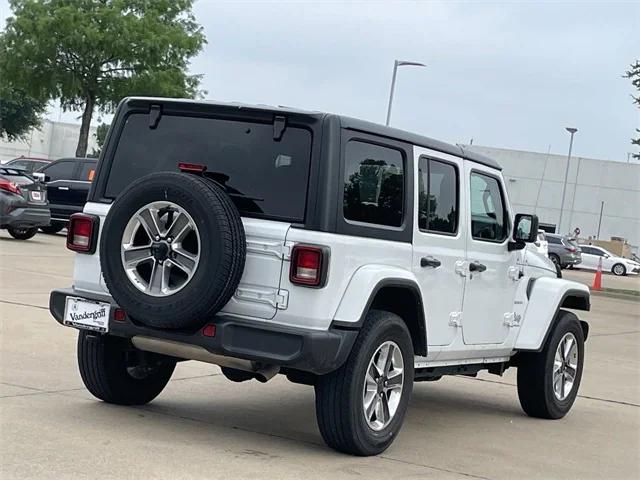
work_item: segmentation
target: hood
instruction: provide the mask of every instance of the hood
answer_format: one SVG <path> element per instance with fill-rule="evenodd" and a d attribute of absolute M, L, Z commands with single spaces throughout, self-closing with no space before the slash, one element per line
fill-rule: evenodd
<path fill-rule="evenodd" d="M 532 248 L 524 248 L 518 258 L 518 264 L 528 267 L 546 270 L 556 276 L 557 272 L 555 265 L 550 259 Z"/>

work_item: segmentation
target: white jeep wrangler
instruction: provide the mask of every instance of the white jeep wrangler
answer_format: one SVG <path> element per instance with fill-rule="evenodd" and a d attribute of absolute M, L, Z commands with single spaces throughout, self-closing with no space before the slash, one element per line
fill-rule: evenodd
<path fill-rule="evenodd" d="M 126 98 L 119 107 L 102 153 L 84 212 L 71 217 L 66 246 L 76 252 L 73 287 L 51 292 L 50 311 L 59 323 L 78 328 L 78 362 L 83 381 L 92 394 L 107 402 L 130 405 L 150 403 L 168 383 L 177 361 L 196 360 L 219 365 L 230 381 L 267 380 L 279 373 L 296 382 L 315 386 L 318 427 L 327 444 L 342 452 L 366 456 L 383 452 L 399 433 L 415 381 L 437 380 L 443 375 L 476 375 L 481 369 L 500 375 L 508 367 L 517 367 L 520 404 L 529 416 L 555 419 L 563 417 L 573 405 L 580 383 L 588 325 L 566 309 L 589 310 L 589 291 L 584 285 L 559 279 L 553 263 L 523 248 L 537 237 L 537 217 L 512 213 L 499 167 L 494 161 L 458 147 L 406 132 L 341 116 L 289 109 L 151 98 Z"/>

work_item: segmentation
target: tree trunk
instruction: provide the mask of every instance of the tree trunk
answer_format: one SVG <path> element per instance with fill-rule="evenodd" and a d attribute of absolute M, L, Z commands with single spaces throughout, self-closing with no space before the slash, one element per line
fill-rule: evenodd
<path fill-rule="evenodd" d="M 82 120 L 78 142 L 76 152 L 76 157 L 85 157 L 87 152 L 89 131 L 94 107 L 94 98 L 92 93 L 88 93 L 85 99 L 85 108 L 82 116 Z"/>

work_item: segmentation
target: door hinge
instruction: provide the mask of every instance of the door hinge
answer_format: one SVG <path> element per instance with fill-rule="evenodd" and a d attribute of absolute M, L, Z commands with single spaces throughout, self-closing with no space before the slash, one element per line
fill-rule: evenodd
<path fill-rule="evenodd" d="M 282 260 L 289 260 L 291 252 L 291 245 L 283 244 L 277 241 L 252 240 L 246 240 L 246 248 L 247 252 L 274 256 Z"/>
<path fill-rule="evenodd" d="M 515 266 L 511 266 L 508 270 L 508 277 L 514 281 L 518 281 L 523 277 L 523 273 L 520 267 Z"/>
<path fill-rule="evenodd" d="M 459 260 L 455 262 L 455 273 L 463 277 L 467 277 L 468 267 L 468 262 L 463 260 Z"/>
<path fill-rule="evenodd" d="M 462 327 L 462 312 L 451 312 L 449 318 L 449 325 L 453 327 Z"/>
<path fill-rule="evenodd" d="M 149 115 L 149 121 L 148 125 L 150 129 L 156 129 L 161 118 L 162 114 L 162 109 L 160 105 L 154 104 L 150 106 Z"/>
<path fill-rule="evenodd" d="M 280 289 L 279 290 L 267 291 L 257 288 L 241 287 L 236 290 L 234 295 L 238 300 L 245 301 L 249 301 L 259 303 L 266 303 L 272 305 L 274 308 L 283 310 L 288 307 L 288 301 L 289 291 Z"/>
<path fill-rule="evenodd" d="M 509 312 L 504 314 L 504 325 L 511 328 L 512 327 L 516 327 L 520 325 L 521 317 L 522 316 L 514 312 Z"/>

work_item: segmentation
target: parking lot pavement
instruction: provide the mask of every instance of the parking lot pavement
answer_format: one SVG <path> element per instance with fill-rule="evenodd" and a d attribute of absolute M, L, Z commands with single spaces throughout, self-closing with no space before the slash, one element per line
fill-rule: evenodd
<path fill-rule="evenodd" d="M 0 232 L 0 479 L 27 478 L 275 478 L 439 478 L 450 479 L 475 478 L 505 479 L 518 478 L 640 478 L 640 303 L 594 296 L 591 311 L 580 315 L 591 323 L 591 334 L 586 346 L 587 359 L 579 398 L 570 414 L 563 420 L 549 421 L 527 418 L 518 403 L 513 369 L 501 377 L 485 374 L 478 378 L 450 377 L 437 382 L 417 383 L 403 430 L 391 448 L 378 458 L 353 458 L 333 452 L 324 445 L 315 423 L 313 390 L 278 377 L 264 385 L 254 381 L 237 384 L 227 381 L 215 366 L 193 362 L 180 363 L 167 389 L 152 403 L 144 407 L 120 407 L 96 401 L 82 386 L 75 360 L 75 331 L 56 324 L 47 311 L 49 290 L 72 283 L 72 255 L 64 249 L 64 236 L 39 235 L 25 242 L 11 240 L 5 232 Z"/>
<path fill-rule="evenodd" d="M 617 276 L 609 272 L 603 272 L 602 281 L 602 287 L 606 288 L 624 290 L 633 290 L 640 291 L 640 275 Z M 563 272 L 563 278 L 579 282 L 589 286 L 593 284 L 595 273 L 595 271 L 581 269 L 565 269 Z"/>

